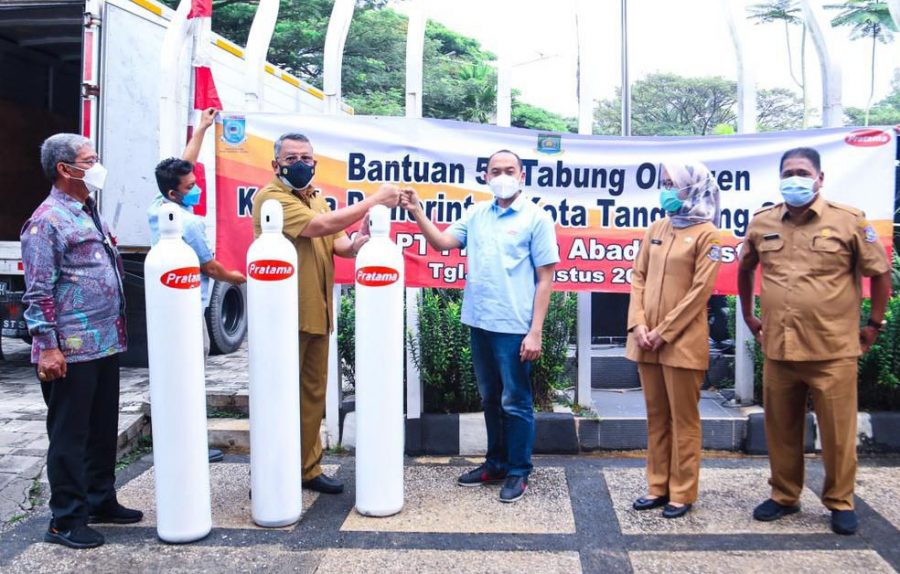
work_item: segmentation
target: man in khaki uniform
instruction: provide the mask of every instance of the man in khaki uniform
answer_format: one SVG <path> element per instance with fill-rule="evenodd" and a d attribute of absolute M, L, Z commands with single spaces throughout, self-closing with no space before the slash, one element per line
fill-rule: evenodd
<path fill-rule="evenodd" d="M 769 447 L 771 498 L 755 508 L 754 519 L 768 522 L 798 511 L 804 480 L 803 436 L 808 392 L 813 396 L 826 474 L 821 501 L 832 513 L 832 529 L 839 534 L 854 534 L 858 525 L 854 509 L 857 427 L 857 357 L 871 346 L 882 329 L 886 303 L 890 293 L 890 269 L 883 246 L 860 210 L 822 199 L 820 192 L 824 178 L 818 153 L 812 148 L 798 148 L 787 151 L 781 158 L 781 192 L 786 202 L 758 210 L 749 226 L 740 261 L 738 284 L 744 319 L 762 347 L 766 359 L 764 367 L 764 401 L 767 442 Z M 860 276 L 870 277 L 872 304 L 869 322 L 860 329 L 860 302 L 862 293 Z M 752 304 L 755 268 L 761 263 L 761 320 L 754 316 Z"/>
<path fill-rule="evenodd" d="M 301 392 L 301 443 L 303 467 L 303 488 L 331 494 L 342 492 L 344 484 L 323 474 L 320 464 L 323 452 L 320 436 L 320 427 L 324 414 L 327 383 L 329 335 L 334 325 L 332 293 L 334 280 L 334 255 L 353 258 L 368 238 L 366 221 L 353 242 L 344 230 L 365 216 L 371 206 L 381 204 L 393 209 L 399 201 L 399 189 L 391 185 L 382 185 L 378 192 L 351 206 L 332 211 L 318 189 L 311 185 L 316 163 L 310 141 L 303 134 L 289 133 L 281 136 L 274 144 L 273 179 L 253 197 L 254 230 L 257 237 L 261 234 L 260 217 L 262 203 L 269 199 L 278 199 L 284 210 L 284 235 L 294 243 L 298 255 Z"/>

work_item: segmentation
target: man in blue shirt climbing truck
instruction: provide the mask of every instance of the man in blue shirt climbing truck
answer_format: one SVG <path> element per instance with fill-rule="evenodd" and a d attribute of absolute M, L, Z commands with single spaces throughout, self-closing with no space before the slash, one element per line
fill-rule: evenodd
<path fill-rule="evenodd" d="M 194 170 L 206 131 L 213 123 L 217 112 L 213 107 L 202 111 L 199 123 L 183 153 L 182 158 L 168 158 L 161 161 L 156 167 L 155 174 L 160 194 L 156 196 L 147 211 L 151 234 L 151 241 L 154 246 L 160 239 L 158 222 L 160 208 L 166 203 L 175 203 L 182 208 L 182 238 L 195 252 L 200 263 L 202 304 L 204 312 L 209 303 L 209 278 L 238 285 L 245 283 L 246 278 L 240 271 L 228 270 L 220 263 L 214 257 L 207 238 L 203 218 L 194 213 L 193 208 L 199 203 L 201 190 L 197 183 Z M 216 462 L 223 459 L 223 453 L 217 449 L 209 449 L 209 462 Z M 203 319 L 204 351 L 205 357 L 209 352 L 209 337 L 205 319 Z"/>

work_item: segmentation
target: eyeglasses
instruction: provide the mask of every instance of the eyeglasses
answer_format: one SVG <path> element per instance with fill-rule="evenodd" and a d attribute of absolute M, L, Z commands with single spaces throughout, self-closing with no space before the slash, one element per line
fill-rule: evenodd
<path fill-rule="evenodd" d="M 282 164 L 290 166 L 300 161 L 307 165 L 311 166 L 315 166 L 317 162 L 311 155 L 288 155 L 281 160 Z"/>
<path fill-rule="evenodd" d="M 100 156 L 95 156 L 90 158 L 78 160 L 71 162 L 76 165 L 81 164 L 88 165 L 86 166 L 92 167 L 100 162 Z"/>

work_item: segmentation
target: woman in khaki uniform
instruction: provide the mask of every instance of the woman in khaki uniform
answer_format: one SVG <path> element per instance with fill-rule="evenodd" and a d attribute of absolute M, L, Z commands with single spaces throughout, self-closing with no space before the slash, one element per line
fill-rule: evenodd
<path fill-rule="evenodd" d="M 633 269 L 626 356 L 637 363 L 647 409 L 648 433 L 647 473 L 648 493 L 633 503 L 635 510 L 647 510 L 664 506 L 662 516 L 675 519 L 686 514 L 697 497 L 701 442 L 699 406 L 700 389 L 709 361 L 707 302 L 712 292 L 720 261 L 719 222 L 719 190 L 707 168 L 701 163 L 681 164 L 665 163 L 661 175 L 663 189 L 659 199 L 668 216 L 650 224 Z"/>

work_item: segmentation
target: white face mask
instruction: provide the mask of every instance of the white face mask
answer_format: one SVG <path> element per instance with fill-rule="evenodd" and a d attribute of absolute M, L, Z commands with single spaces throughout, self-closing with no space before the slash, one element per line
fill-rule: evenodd
<path fill-rule="evenodd" d="M 71 178 L 73 179 L 83 181 L 89 192 L 94 193 L 100 192 L 104 186 L 108 171 L 107 169 L 98 162 L 94 164 L 91 168 L 84 170 L 84 176 L 81 178 Z M 79 169 L 84 169 L 77 166 L 70 166 Z"/>
<path fill-rule="evenodd" d="M 503 174 L 493 177 L 488 183 L 490 188 L 496 199 L 508 199 L 514 196 L 520 189 L 519 181 L 510 175 Z"/>

